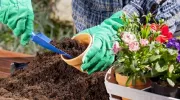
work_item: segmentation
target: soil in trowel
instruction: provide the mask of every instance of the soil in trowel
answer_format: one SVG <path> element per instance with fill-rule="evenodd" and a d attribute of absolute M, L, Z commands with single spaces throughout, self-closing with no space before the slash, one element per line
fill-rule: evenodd
<path fill-rule="evenodd" d="M 60 55 L 58 55 L 54 53 L 48 53 L 50 52 L 42 54 L 37 54 L 37 55 L 34 59 L 29 65 L 26 69 L 17 71 L 16 72 L 13 76 L 9 77 L 10 78 L 0 80 L 0 97 L 14 98 L 17 100 L 21 100 L 22 98 L 26 98 L 32 100 L 108 100 L 108 95 L 104 84 L 104 80 L 105 72 L 101 72 L 95 73 L 91 75 L 88 75 L 79 71 L 72 67 L 67 65 L 64 61 L 61 60 Z M 64 41 L 59 43 L 59 45 L 63 45 L 65 44 L 61 44 L 67 41 Z M 78 50 L 75 52 L 83 52 Z M 68 51 L 68 53 L 74 52 L 72 51 Z"/>
<path fill-rule="evenodd" d="M 65 38 L 60 41 L 62 42 L 52 41 L 51 40 L 51 44 L 52 44 L 56 47 L 66 52 L 69 52 L 67 53 L 73 57 L 76 57 L 85 51 L 87 47 L 87 45 L 82 44 L 75 40 L 73 40 L 69 38 Z"/>

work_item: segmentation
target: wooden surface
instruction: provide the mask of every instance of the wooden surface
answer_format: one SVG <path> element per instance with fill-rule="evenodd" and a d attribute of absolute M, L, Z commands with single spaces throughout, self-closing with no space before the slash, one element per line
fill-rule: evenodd
<path fill-rule="evenodd" d="M 4 50 L 0 50 L 0 78 L 5 78 L 9 76 L 10 74 L 10 64 L 14 62 L 28 62 L 32 60 L 33 58 L 33 56 L 32 55 L 28 55 L 19 53 L 12 52 Z"/>

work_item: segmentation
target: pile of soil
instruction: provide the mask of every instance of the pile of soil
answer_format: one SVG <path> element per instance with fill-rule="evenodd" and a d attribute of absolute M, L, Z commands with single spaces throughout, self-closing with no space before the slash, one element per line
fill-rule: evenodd
<path fill-rule="evenodd" d="M 60 55 L 54 53 L 46 52 L 48 53 L 41 54 L 37 54 L 37 55 L 32 62 L 30 62 L 27 68 L 23 70 L 20 70 L 16 71 L 14 75 L 6 79 L 4 79 L 0 80 L 0 96 L 2 96 L 8 98 L 14 98 L 18 100 L 20 100 L 24 98 L 35 100 L 108 100 L 109 96 L 106 91 L 106 89 L 104 83 L 104 77 L 106 72 L 98 72 L 91 75 L 88 75 L 79 71 L 71 66 L 67 65 L 64 61 L 61 60 Z M 55 46 L 60 46 L 69 45 L 73 42 L 66 42 L 70 40 L 69 39 L 65 40 L 65 42 L 64 39 L 57 45 Z M 68 51 L 69 54 L 73 51 Z M 83 51 L 79 51 L 76 49 L 79 53 Z M 63 43 L 68 43 L 66 44 L 61 44 Z M 62 48 L 66 48 L 66 46 L 65 47 Z"/>

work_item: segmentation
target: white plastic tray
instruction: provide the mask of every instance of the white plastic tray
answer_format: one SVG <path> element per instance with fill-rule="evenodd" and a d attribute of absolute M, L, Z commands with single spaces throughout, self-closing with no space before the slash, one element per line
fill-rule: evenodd
<path fill-rule="evenodd" d="M 110 68 L 106 74 L 105 79 L 105 84 L 108 94 L 109 92 L 110 100 L 120 100 L 116 98 L 113 95 L 121 97 L 123 97 L 134 100 L 180 100 L 180 99 L 173 98 L 171 97 L 167 97 L 163 96 L 148 92 L 141 90 L 139 90 L 131 88 L 118 85 L 115 79 L 114 68 L 112 68 L 114 67 Z"/>

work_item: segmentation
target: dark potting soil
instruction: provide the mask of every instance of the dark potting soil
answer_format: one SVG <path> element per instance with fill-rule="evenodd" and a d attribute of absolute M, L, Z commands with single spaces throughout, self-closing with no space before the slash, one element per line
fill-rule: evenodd
<path fill-rule="evenodd" d="M 82 44 L 75 40 L 73 40 L 70 38 L 64 38 L 59 42 L 55 41 L 51 41 L 51 44 L 60 49 L 66 52 L 69 52 L 67 53 L 73 57 L 77 57 L 78 56 L 86 50 L 87 46 L 87 45 Z"/>
<path fill-rule="evenodd" d="M 149 90 L 151 90 L 148 92 L 150 92 L 161 95 L 169 97 L 179 98 L 178 99 L 180 98 L 179 93 L 180 95 L 180 91 L 178 87 L 172 87 L 168 85 L 167 86 L 167 82 L 163 82 L 163 81 L 160 83 L 156 82 L 152 82 L 151 87 Z"/>
<path fill-rule="evenodd" d="M 168 82 L 166 80 L 162 80 L 158 78 L 160 77 L 153 77 L 155 78 L 151 78 L 151 81 L 158 84 L 159 85 L 163 87 L 167 87 L 172 88 L 172 86 L 170 86 Z M 176 84 L 175 87 L 178 87 L 176 88 L 180 87 L 180 84 Z"/>
<path fill-rule="evenodd" d="M 108 100 L 109 96 L 106 91 L 106 89 L 104 83 L 104 77 L 106 72 L 98 72 L 91 75 L 88 75 L 79 71 L 76 69 L 68 65 L 63 61 L 61 59 L 60 55 L 54 53 L 46 52 L 48 53 L 41 54 L 37 54 L 33 61 L 31 61 L 26 69 L 16 71 L 14 75 L 6 79 L 0 80 L 0 96 L 14 98 L 18 100 L 22 100 L 19 98 L 25 98 L 33 100 Z M 73 51 L 68 51 L 69 54 Z"/>

